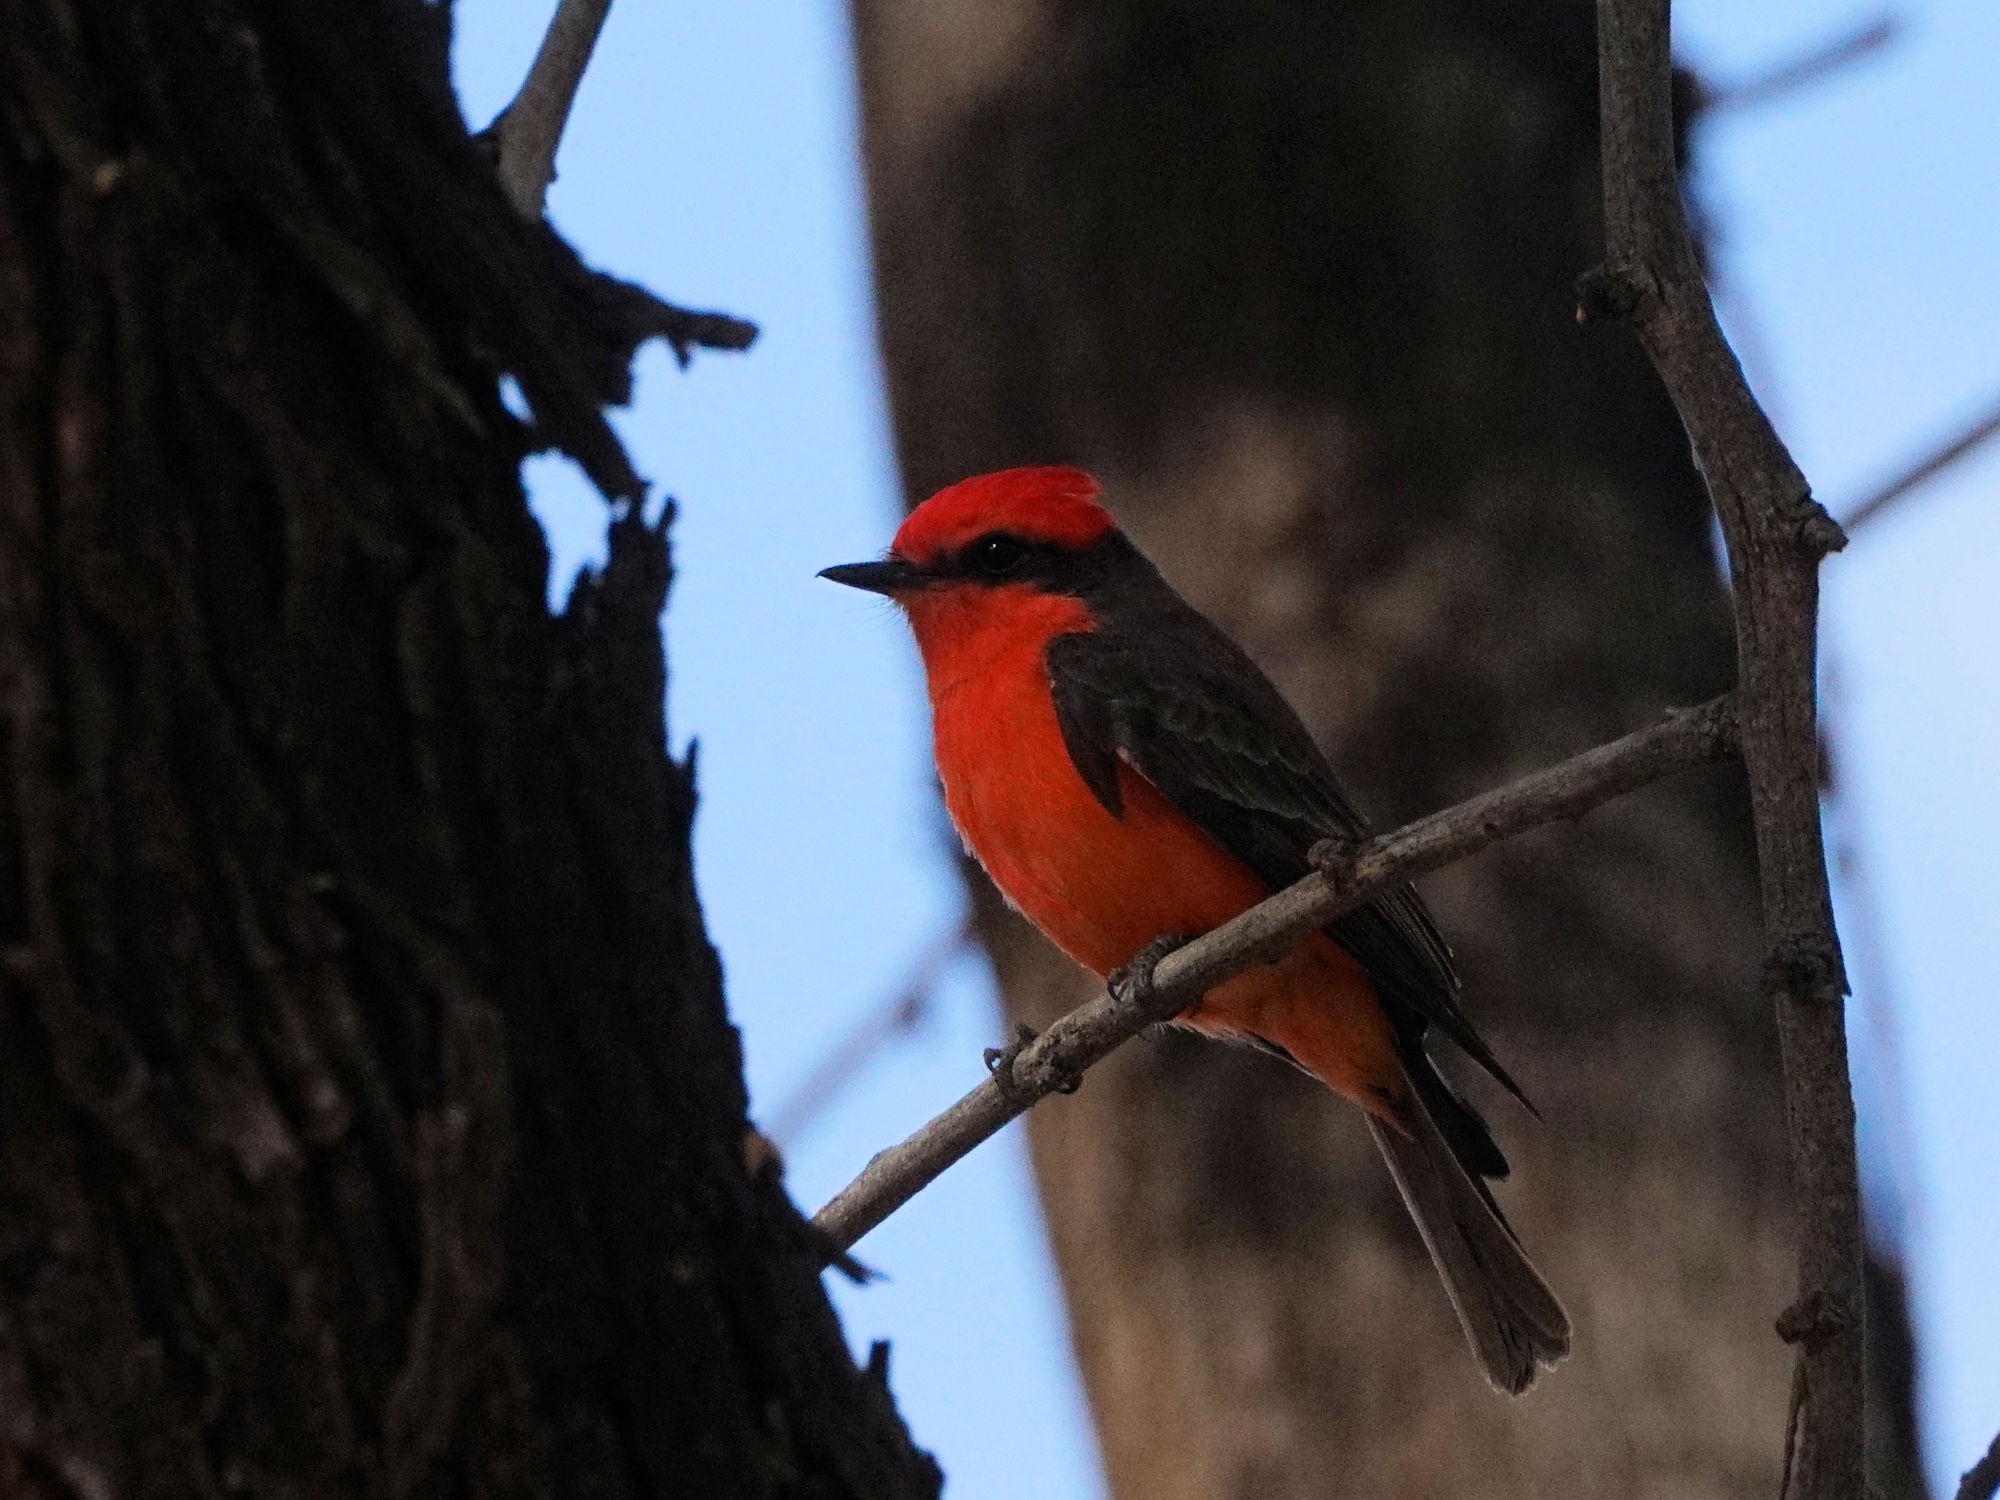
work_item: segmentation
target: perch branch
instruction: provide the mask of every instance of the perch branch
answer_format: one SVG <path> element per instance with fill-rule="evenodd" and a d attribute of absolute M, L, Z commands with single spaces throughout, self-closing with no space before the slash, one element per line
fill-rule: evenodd
<path fill-rule="evenodd" d="M 1737 720 L 1752 809 L 1767 950 L 1763 977 L 1777 1014 L 1798 1219 L 1798 1297 L 1778 1320 L 1780 1336 L 1799 1346 L 1804 1390 L 1793 1491 L 1802 1500 L 1861 1500 L 1863 1408 L 1860 1202 L 1842 1000 L 1847 988 L 1832 913 L 1820 818 L 1815 673 L 1819 562 L 1846 538 L 1818 503 L 1750 391 L 1716 320 L 1685 216 L 1674 151 L 1668 0 L 1598 0 L 1606 265 L 1583 279 L 1585 310 L 1615 312 L 1629 319 L 1678 409 L 1721 525 L 1729 556 L 1738 648 Z"/>
<path fill-rule="evenodd" d="M 574 100 L 609 10 L 611 0 L 560 0 L 521 89 L 487 131 L 497 147 L 497 174 L 512 205 L 524 218 L 537 219 L 542 215 L 547 190 L 555 175 L 555 158 Z"/>
<path fill-rule="evenodd" d="M 994 1075 L 904 1141 L 877 1154 L 858 1177 L 815 1216 L 814 1222 L 839 1249 L 849 1248 L 953 1164 L 1047 1094 L 1071 1090 L 1084 1071 L 1149 1025 L 1173 1019 L 1216 985 L 1287 948 L 1299 938 L 1413 876 L 1442 867 L 1511 835 L 1581 814 L 1677 770 L 1722 758 L 1734 745 L 1730 699 L 1670 713 L 1653 725 L 1387 834 L 1339 847 L 1321 846 L 1320 869 L 1222 926 L 1167 955 L 1147 974 L 1122 979 L 1010 1055 L 1002 1054 Z"/>

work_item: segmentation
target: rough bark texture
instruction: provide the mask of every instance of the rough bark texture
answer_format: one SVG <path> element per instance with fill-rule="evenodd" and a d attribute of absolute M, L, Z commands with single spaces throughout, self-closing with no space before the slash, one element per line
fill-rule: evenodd
<path fill-rule="evenodd" d="M 0 1494 L 109 1500 L 142 1495 L 934 1496 L 936 1470 L 909 1445 L 879 1380 L 854 1368 L 824 1298 L 802 1221 L 748 1149 L 740 1063 L 688 865 L 692 773 L 666 754 L 658 615 L 669 579 L 664 529 L 620 520 L 607 566 L 552 620 L 543 603 L 548 558 L 519 486 L 518 461 L 535 442 L 563 448 L 614 495 L 642 492 L 603 418 L 638 338 L 675 327 L 671 308 L 585 271 L 554 235 L 513 215 L 457 114 L 447 78 L 448 11 L 413 0 L 7 0 L 0 32 Z M 510 375 L 537 415 L 531 432 L 500 401 Z"/>
<path fill-rule="evenodd" d="M 883 345 L 908 496 L 983 468 L 1072 459 L 1099 471 L 1121 520 L 1182 590 L 1245 643 L 1298 705 L 1379 823 L 1397 822 L 1629 729 L 1661 704 L 1697 701 L 1729 685 L 1734 645 L 1705 502 L 1678 420 L 1628 332 L 1576 327 L 1573 280 L 1601 256 L 1594 28 L 1587 0 L 1503 7 L 1342 4 L 855 0 Z M 1775 1036 L 1758 987 L 1757 892 L 1739 776 L 1717 773 L 1504 847 L 1425 884 L 1468 975 L 1469 1006 L 1551 1121 L 1538 1130 L 1484 1090 L 1518 1170 L 1504 1201 L 1578 1321 L 1578 1354 L 1524 1402 L 1486 1391 L 1359 1122 L 1279 1064 L 1178 1037 L 1139 1046 L 1031 1115 L 1030 1139 L 1112 1488 L 1120 1498 L 1358 1494 L 1756 1493 L 1776 1490 L 1790 1368 L 1771 1324 L 1792 1290 L 1789 1191 Z M 1079 997 L 1075 972 L 976 886 L 1010 1010 L 1040 1024 Z M 1884 1492 L 1915 1493 L 1908 1471 L 1881 1475 Z"/>

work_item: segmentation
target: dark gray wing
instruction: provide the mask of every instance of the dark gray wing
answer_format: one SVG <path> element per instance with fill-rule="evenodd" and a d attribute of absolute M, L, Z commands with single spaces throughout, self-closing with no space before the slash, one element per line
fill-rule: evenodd
<path fill-rule="evenodd" d="M 1122 816 L 1114 768 L 1121 757 L 1275 891 L 1309 873 L 1308 851 L 1323 837 L 1363 837 L 1369 830 L 1341 788 L 1330 766 L 1283 696 L 1232 640 L 1176 597 L 1118 627 L 1058 637 L 1047 649 L 1046 663 L 1058 720 L 1073 763 L 1107 809 Z M 1363 966 L 1407 1046 L 1420 1047 L 1425 1025 L 1435 1025 L 1511 1092 L 1528 1102 L 1458 1007 L 1459 980 L 1448 949 L 1415 890 L 1407 885 L 1330 923 L 1326 933 Z"/>

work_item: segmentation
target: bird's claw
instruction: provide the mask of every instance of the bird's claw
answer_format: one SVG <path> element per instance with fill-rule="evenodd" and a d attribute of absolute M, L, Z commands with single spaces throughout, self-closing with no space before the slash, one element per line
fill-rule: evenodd
<path fill-rule="evenodd" d="M 1014 1038 L 1002 1048 L 986 1048 L 982 1055 L 986 1068 L 1003 1095 L 1011 1096 L 1021 1091 L 1013 1072 L 1014 1063 L 1020 1055 L 1037 1037 L 1038 1033 L 1026 1023 L 1018 1023 Z"/>
<path fill-rule="evenodd" d="M 1038 1033 L 1026 1023 L 1017 1023 L 1014 1039 L 1004 1047 L 984 1049 L 983 1060 L 988 1072 L 1003 1095 L 1012 1098 L 1028 1091 L 1014 1075 L 1014 1064 L 1024 1050 L 1038 1038 Z M 1074 1094 L 1082 1082 L 1081 1074 L 1072 1070 L 1059 1073 L 1051 1084 L 1051 1091 L 1063 1094 Z"/>
<path fill-rule="evenodd" d="M 1108 987 L 1122 999 L 1143 1005 L 1150 1000 L 1157 965 L 1173 952 L 1186 945 L 1192 938 L 1182 934 L 1163 934 L 1146 944 L 1125 964 L 1114 970 L 1107 980 Z"/>
<path fill-rule="evenodd" d="M 1341 834 L 1320 839 L 1308 851 L 1308 862 L 1335 890 L 1347 890 L 1353 882 L 1355 858 L 1363 846 L 1363 840 Z"/>

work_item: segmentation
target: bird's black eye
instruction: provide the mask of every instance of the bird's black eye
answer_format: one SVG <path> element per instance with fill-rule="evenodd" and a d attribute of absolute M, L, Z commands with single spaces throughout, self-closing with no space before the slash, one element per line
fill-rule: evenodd
<path fill-rule="evenodd" d="M 1028 550 L 1024 543 L 1011 536 L 996 533 L 978 539 L 968 546 L 964 554 L 966 569 L 975 576 L 987 579 L 1004 578 L 1015 572 L 1027 558 Z"/>

